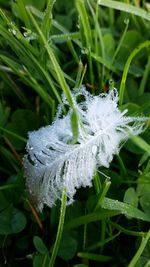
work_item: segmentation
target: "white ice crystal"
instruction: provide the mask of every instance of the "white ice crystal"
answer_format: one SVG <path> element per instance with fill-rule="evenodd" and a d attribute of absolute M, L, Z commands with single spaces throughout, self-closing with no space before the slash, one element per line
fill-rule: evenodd
<path fill-rule="evenodd" d="M 60 108 L 53 124 L 29 133 L 29 139 L 27 145 L 27 154 L 24 158 L 24 167 L 27 186 L 31 195 L 36 201 L 37 206 L 41 211 L 44 204 L 51 207 L 55 204 L 56 200 L 61 198 L 63 189 L 66 188 L 68 201 L 68 204 L 72 203 L 77 188 L 84 187 L 92 185 L 92 179 L 95 169 L 101 166 L 108 168 L 110 163 L 113 159 L 113 155 L 118 154 L 122 143 L 127 140 L 130 133 L 136 135 L 142 132 L 143 130 L 145 118 L 137 117 L 131 117 L 125 116 L 126 111 L 121 112 L 117 107 L 118 97 L 117 90 L 115 89 L 106 94 L 101 94 L 97 96 L 94 96 L 89 93 L 83 87 L 73 93 L 73 97 L 79 120 L 78 128 L 79 128 L 78 140 L 76 144 L 71 143 L 72 138 L 71 119 L 71 110 L 70 108 L 66 116 L 60 118 Z M 85 99 L 81 102 L 77 103 L 76 98 L 81 97 Z M 65 105 L 68 101 L 64 98 L 63 98 Z"/>

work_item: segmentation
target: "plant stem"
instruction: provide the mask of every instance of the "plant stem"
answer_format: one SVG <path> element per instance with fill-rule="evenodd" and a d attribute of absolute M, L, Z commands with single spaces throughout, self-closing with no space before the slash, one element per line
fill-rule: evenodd
<path fill-rule="evenodd" d="M 104 184 L 104 186 L 102 192 L 100 194 L 98 201 L 94 210 L 95 211 L 96 211 L 100 208 L 103 201 L 110 187 L 111 183 L 111 182 L 106 180 Z"/>
<path fill-rule="evenodd" d="M 144 249 L 145 248 L 150 237 L 150 229 L 144 237 L 143 237 L 140 245 L 139 248 L 129 264 L 128 267 L 134 267 L 141 255 Z"/>
<path fill-rule="evenodd" d="M 133 50 L 129 56 L 126 62 L 123 73 L 121 81 L 120 90 L 119 98 L 119 102 L 120 106 L 122 105 L 123 101 L 124 93 L 125 89 L 125 85 L 128 72 L 130 64 L 133 58 L 144 48 L 148 47 L 150 45 L 150 41 L 146 41 L 142 43 Z"/>
<path fill-rule="evenodd" d="M 61 205 L 60 215 L 58 228 L 56 238 L 53 249 L 50 261 L 48 267 L 53 267 L 54 265 L 57 254 L 59 247 L 61 239 L 64 223 L 65 218 L 66 206 L 67 197 L 66 194 L 66 189 L 64 189 L 62 194 Z"/>

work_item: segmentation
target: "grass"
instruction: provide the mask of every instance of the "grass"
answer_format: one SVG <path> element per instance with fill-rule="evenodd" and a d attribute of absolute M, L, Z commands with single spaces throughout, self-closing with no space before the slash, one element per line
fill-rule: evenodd
<path fill-rule="evenodd" d="M 118 267 L 143 267 L 149 266 L 150 250 L 150 234 L 149 230 L 150 214 L 150 140 L 149 121 L 145 132 L 139 137 L 131 136 L 130 140 L 123 146 L 119 155 L 115 157 L 109 169 L 99 169 L 95 174 L 92 188 L 82 188 L 78 190 L 74 203 L 70 206 L 66 206 L 66 194 L 61 195 L 63 200 L 50 209 L 45 207 L 43 212 L 39 213 L 35 208 L 36 198 L 32 200 L 26 190 L 22 164 L 28 132 L 35 130 L 44 125 L 51 124 L 55 117 L 57 107 L 61 102 L 62 91 L 64 93 L 72 109 L 72 119 L 71 124 L 74 137 L 73 143 L 76 143 L 78 132 L 77 124 L 78 118 L 72 98 L 71 91 L 75 88 L 80 90 L 81 83 L 85 85 L 86 89 L 94 95 L 107 91 L 114 86 L 119 90 L 119 102 L 121 110 L 128 109 L 128 114 L 135 116 L 150 115 L 150 54 L 149 50 L 150 40 L 149 28 L 150 24 L 150 14 L 146 7 L 146 1 L 135 1 L 131 4 L 127 1 L 97 1 L 85 0 L 69 1 L 51 0 L 37 1 L 31 0 L 9 1 L 0 0 L 0 6 L 0 149 L 0 247 L 0 267 L 7 266 L 18 267 L 22 266 L 47 267 L 53 266 L 76 267 L 105 266 Z"/>

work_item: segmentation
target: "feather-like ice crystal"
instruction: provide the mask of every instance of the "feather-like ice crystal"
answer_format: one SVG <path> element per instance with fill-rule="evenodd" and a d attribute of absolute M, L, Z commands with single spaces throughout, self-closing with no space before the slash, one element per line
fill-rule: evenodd
<path fill-rule="evenodd" d="M 94 96 L 89 93 L 82 87 L 79 93 L 74 92 L 73 97 L 79 119 L 79 129 L 78 140 L 76 144 L 71 143 L 72 138 L 71 119 L 71 110 L 69 110 L 67 115 L 61 118 L 60 117 L 60 108 L 53 124 L 29 133 L 29 138 L 26 149 L 27 149 L 27 154 L 24 158 L 24 167 L 27 187 L 31 195 L 36 201 L 37 206 L 41 211 L 44 204 L 51 207 L 55 204 L 56 200 L 61 198 L 62 192 L 65 186 L 67 192 L 68 204 L 72 203 L 77 188 L 84 187 L 92 185 L 92 179 L 95 169 L 101 166 L 108 168 L 110 163 L 113 159 L 113 155 L 118 154 L 122 143 L 127 140 L 129 133 L 136 135 L 142 132 L 143 130 L 145 118 L 137 117 L 131 117 L 125 116 L 126 111 L 121 112 L 117 107 L 118 97 L 117 91 L 115 89 L 107 94 L 101 94 L 98 96 Z M 81 103 L 77 103 L 76 98 L 81 94 L 85 98 Z M 67 102 L 65 97 L 63 100 L 66 105 Z"/>

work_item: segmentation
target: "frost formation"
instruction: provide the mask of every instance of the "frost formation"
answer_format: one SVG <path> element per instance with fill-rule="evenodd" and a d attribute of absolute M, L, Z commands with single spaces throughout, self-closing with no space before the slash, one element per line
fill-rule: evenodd
<path fill-rule="evenodd" d="M 31 195 L 36 202 L 38 209 L 42 211 L 44 204 L 51 207 L 55 204 L 56 200 L 61 198 L 62 192 L 65 186 L 67 193 L 68 204 L 73 203 L 73 198 L 78 188 L 92 185 L 92 179 L 95 169 L 101 166 L 108 168 L 110 163 L 113 159 L 113 155 L 118 154 L 121 146 L 127 139 L 130 133 L 136 135 L 142 132 L 143 130 L 145 118 L 124 116 L 127 110 L 122 112 L 117 108 L 118 94 L 116 88 L 107 94 L 101 94 L 97 96 L 94 96 L 89 93 L 83 87 L 78 91 L 74 91 L 72 95 L 78 115 L 78 125 L 79 131 L 78 136 L 78 140 L 76 144 L 71 143 L 72 138 L 71 119 L 72 112 L 70 108 L 67 115 L 61 118 L 60 117 L 61 105 L 58 109 L 56 119 L 53 124 L 29 133 L 29 137 L 26 148 L 27 154 L 24 158 L 24 167 L 27 187 Z M 81 97 L 85 99 L 81 102 L 77 103 L 76 99 Z M 63 101 L 66 105 L 67 101 L 63 96 Z"/>

